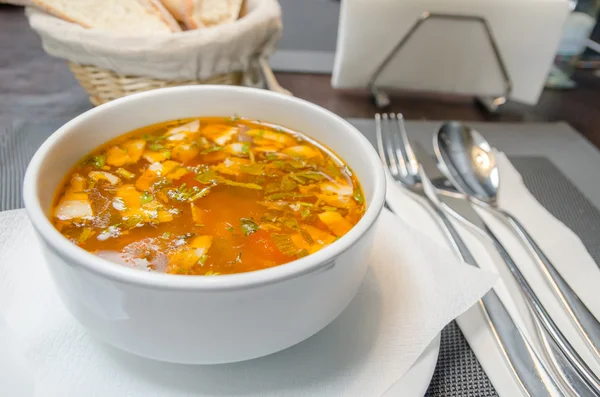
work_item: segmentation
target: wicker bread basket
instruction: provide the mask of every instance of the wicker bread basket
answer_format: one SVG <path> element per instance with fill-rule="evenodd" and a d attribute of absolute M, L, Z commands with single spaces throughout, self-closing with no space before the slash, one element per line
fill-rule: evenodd
<path fill-rule="evenodd" d="M 280 90 L 268 65 L 267 58 L 274 50 L 281 33 L 281 13 L 277 0 L 247 0 L 248 13 L 236 22 L 212 28 L 152 36 L 121 36 L 92 29 L 85 29 L 80 26 L 52 16 L 31 7 L 26 8 L 31 27 L 40 35 L 45 51 L 51 55 L 65 59 L 77 80 L 86 91 L 93 105 L 99 105 L 127 95 L 159 88 L 183 85 L 214 84 L 262 86 L 266 85 L 271 89 Z"/>
<path fill-rule="evenodd" d="M 164 80 L 141 76 L 130 76 L 122 75 L 110 70 L 91 65 L 82 65 L 72 62 L 68 62 L 69 67 L 77 80 L 86 91 L 92 104 L 96 106 L 127 95 L 159 88 L 169 87 L 183 85 L 215 84 L 232 85 L 240 85 L 243 78 L 243 72 L 233 72 L 217 75 L 204 80 L 186 80 L 174 81 Z"/>

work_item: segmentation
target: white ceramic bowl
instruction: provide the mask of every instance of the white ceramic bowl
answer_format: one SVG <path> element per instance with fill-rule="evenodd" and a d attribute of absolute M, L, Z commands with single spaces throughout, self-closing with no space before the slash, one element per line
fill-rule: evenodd
<path fill-rule="evenodd" d="M 121 349 L 146 357 L 170 362 L 204 364 L 234 362 L 258 357 L 279 351 L 302 341 L 321 330 L 340 314 L 355 295 L 366 273 L 368 256 L 374 236 L 374 225 L 383 206 L 385 194 L 385 177 L 380 161 L 368 140 L 348 122 L 321 107 L 299 99 L 256 89 L 221 86 L 187 86 L 156 90 L 119 99 L 86 112 L 61 127 L 41 146 L 30 163 L 24 182 L 24 197 L 26 209 L 39 238 L 50 273 L 63 302 L 73 316 L 95 336 Z M 234 115 L 275 123 L 300 131 L 331 148 L 347 162 L 362 184 L 367 204 L 366 214 L 352 230 L 329 247 L 287 264 L 259 271 L 214 277 L 172 275 L 136 270 L 109 262 L 72 244 L 53 227 L 48 218 L 53 196 L 63 177 L 78 160 L 103 143 L 133 129 L 172 119 L 202 116 L 229 116 Z"/>

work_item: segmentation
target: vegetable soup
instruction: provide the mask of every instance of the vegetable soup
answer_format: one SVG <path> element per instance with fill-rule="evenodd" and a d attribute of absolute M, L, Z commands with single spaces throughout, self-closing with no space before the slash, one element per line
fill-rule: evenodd
<path fill-rule="evenodd" d="M 237 118 L 208 117 L 167 122 L 138 129 L 113 140 L 94 151 L 71 170 L 57 193 L 52 212 L 52 223 L 61 233 L 83 249 L 114 262 L 143 270 L 190 275 L 213 275 L 239 273 L 277 266 L 320 250 L 348 232 L 361 218 L 366 208 L 359 183 L 349 168 L 332 152 L 300 133 L 262 122 Z"/>

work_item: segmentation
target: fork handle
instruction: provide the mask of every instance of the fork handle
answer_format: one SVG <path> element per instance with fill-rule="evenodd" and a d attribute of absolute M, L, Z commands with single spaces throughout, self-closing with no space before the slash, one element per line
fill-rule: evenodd
<path fill-rule="evenodd" d="M 517 381 L 529 396 L 564 396 L 561 390 L 546 367 L 515 323 L 495 291 L 491 289 L 479 302 L 482 310 L 488 322 L 499 348 Z M 428 196 L 424 196 L 428 204 L 436 213 L 440 228 L 456 253 L 464 261 L 472 266 L 479 267 L 475 259 L 444 211 L 432 200 Z"/>

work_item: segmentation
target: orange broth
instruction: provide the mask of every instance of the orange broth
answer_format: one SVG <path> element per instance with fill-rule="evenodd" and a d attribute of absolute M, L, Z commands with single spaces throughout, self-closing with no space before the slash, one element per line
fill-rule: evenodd
<path fill-rule="evenodd" d="M 204 117 L 162 123 L 135 130 L 111 141 L 95 150 L 71 170 L 57 193 L 52 212 L 52 222 L 61 233 L 83 249 L 117 263 L 144 270 L 189 275 L 214 275 L 246 272 L 277 266 L 320 250 L 348 232 L 361 218 L 366 210 L 360 184 L 348 167 L 332 152 L 300 133 L 262 122 L 236 118 Z"/>

